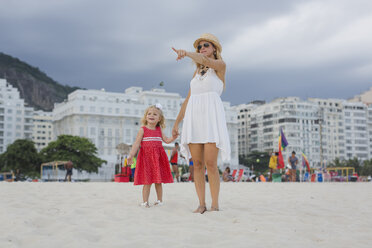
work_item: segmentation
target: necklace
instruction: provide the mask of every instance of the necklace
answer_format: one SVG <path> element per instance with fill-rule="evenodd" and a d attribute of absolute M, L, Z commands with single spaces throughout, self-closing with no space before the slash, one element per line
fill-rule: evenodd
<path fill-rule="evenodd" d="M 205 76 L 204 75 L 207 71 L 209 68 L 209 67 L 202 65 L 200 68 L 201 71 L 200 72 L 201 76 Z"/>

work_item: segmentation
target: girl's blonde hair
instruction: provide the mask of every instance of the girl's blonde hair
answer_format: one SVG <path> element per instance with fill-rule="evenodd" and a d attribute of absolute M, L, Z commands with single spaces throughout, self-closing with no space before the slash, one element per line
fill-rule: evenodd
<path fill-rule="evenodd" d="M 162 110 L 154 105 L 152 105 L 148 107 L 145 111 L 144 115 L 141 120 L 142 125 L 146 126 L 148 124 L 146 118 L 147 115 L 150 109 L 156 109 L 159 113 L 160 117 L 159 121 L 156 126 L 160 126 L 163 130 L 165 127 L 165 120 Z"/>

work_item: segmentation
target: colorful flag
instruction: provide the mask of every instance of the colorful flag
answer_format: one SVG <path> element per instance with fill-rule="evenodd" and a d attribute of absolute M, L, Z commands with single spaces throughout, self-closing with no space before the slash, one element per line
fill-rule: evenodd
<path fill-rule="evenodd" d="M 284 157 L 283 159 L 282 151 L 287 145 L 288 147 L 288 143 L 286 139 L 282 130 L 283 129 L 280 129 L 279 136 L 279 147 L 278 164 L 278 169 L 283 169 L 285 166 Z"/>
<path fill-rule="evenodd" d="M 281 128 L 280 130 L 280 135 L 281 145 L 282 151 L 287 145 L 288 147 L 288 143 L 284 134 Z"/>
<path fill-rule="evenodd" d="M 277 169 L 283 169 L 285 167 L 284 160 L 281 149 L 280 142 L 279 140 L 279 149 L 278 160 L 278 164 Z"/>
<path fill-rule="evenodd" d="M 302 164 L 304 168 L 306 166 L 309 173 L 310 171 L 310 167 L 309 162 L 307 158 L 303 152 L 302 155 Z"/>

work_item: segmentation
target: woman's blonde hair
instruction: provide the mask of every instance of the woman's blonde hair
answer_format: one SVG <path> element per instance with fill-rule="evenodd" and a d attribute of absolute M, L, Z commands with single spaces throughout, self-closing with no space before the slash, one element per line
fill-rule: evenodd
<path fill-rule="evenodd" d="M 156 109 L 159 113 L 159 123 L 158 121 L 157 126 L 160 126 L 163 130 L 165 127 L 165 120 L 162 110 L 154 105 L 152 105 L 148 107 L 145 111 L 144 115 L 141 120 L 142 125 L 146 126 L 148 124 L 146 118 L 147 115 L 150 109 Z"/>

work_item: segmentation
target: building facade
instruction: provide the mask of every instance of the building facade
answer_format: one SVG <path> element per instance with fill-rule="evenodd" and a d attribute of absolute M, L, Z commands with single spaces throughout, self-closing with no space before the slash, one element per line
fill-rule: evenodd
<path fill-rule="evenodd" d="M 33 130 L 32 139 L 38 152 L 39 152 L 44 148 L 52 141 L 54 137 L 53 132 L 53 121 L 52 112 L 45 112 L 40 110 L 38 111 L 34 111 L 33 118 Z"/>
<path fill-rule="evenodd" d="M 160 102 L 166 121 L 166 127 L 163 131 L 167 136 L 171 136 L 171 131 L 183 100 L 179 94 L 167 92 L 163 89 L 154 89 L 149 91 L 145 91 L 140 87 L 127 88 L 124 93 L 119 93 L 107 92 L 104 90 L 77 90 L 70 94 L 65 102 L 56 104 L 53 113 L 54 135 L 57 137 L 62 134 L 66 134 L 85 137 L 91 140 L 96 146 L 98 150 L 98 156 L 109 162 L 101 167 L 97 175 L 88 175 L 93 180 L 109 180 L 113 179 L 115 164 L 119 162 L 116 147 L 118 144 L 123 143 L 131 145 L 134 141 L 141 125 L 141 120 L 145 110 L 149 106 Z M 229 103 L 224 102 L 231 142 L 232 152 L 232 159 L 230 164 L 238 164 L 238 154 L 236 113 L 232 111 Z M 165 149 L 169 154 L 173 144 L 164 144 Z M 222 162 L 219 161 L 219 165 L 223 166 Z"/>
<path fill-rule="evenodd" d="M 285 160 L 289 157 L 291 152 L 294 151 L 299 155 L 303 152 L 308 158 L 312 167 L 325 167 L 337 158 L 342 160 L 356 157 L 361 160 L 370 159 L 372 154 L 372 115 L 372 108 L 361 102 L 350 102 L 340 99 L 330 99 L 310 98 L 305 101 L 295 97 L 289 97 L 285 98 L 279 98 L 267 104 L 253 104 L 239 105 L 234 107 L 244 110 L 243 115 L 241 110 L 238 114 L 238 122 L 240 120 L 238 142 L 240 155 L 246 155 L 253 151 L 269 152 L 278 150 L 278 146 L 279 130 L 282 129 L 288 141 L 289 145 L 283 153 Z"/>
<path fill-rule="evenodd" d="M 6 151 L 8 145 L 12 144 L 15 140 L 20 139 L 28 139 L 32 140 L 33 118 L 33 108 L 26 106 L 24 100 L 20 98 L 20 95 L 18 89 L 12 86 L 4 79 L 0 79 L 0 154 Z"/>

